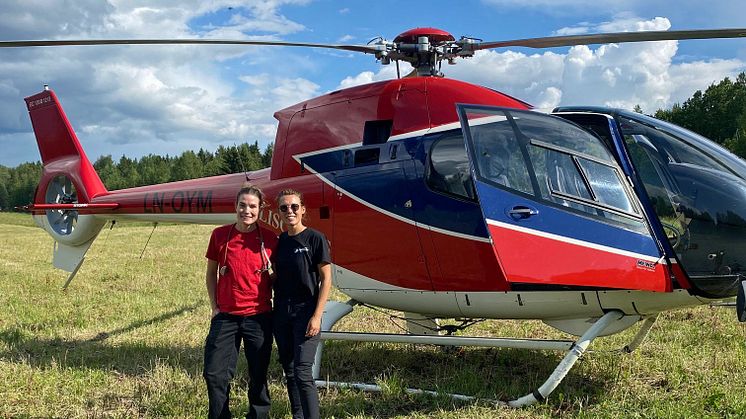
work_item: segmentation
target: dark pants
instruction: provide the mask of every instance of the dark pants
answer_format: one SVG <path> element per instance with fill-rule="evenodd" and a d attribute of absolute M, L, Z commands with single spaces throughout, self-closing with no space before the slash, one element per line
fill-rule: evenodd
<path fill-rule="evenodd" d="M 308 323 L 316 307 L 316 300 L 297 303 L 293 303 L 286 300 L 281 302 L 276 299 L 273 314 L 273 329 L 279 356 L 284 372 L 287 384 L 288 394 L 294 419 L 314 419 L 319 418 L 319 398 L 312 374 L 312 368 L 320 336 L 305 337 Z"/>
<path fill-rule="evenodd" d="M 272 317 L 270 312 L 249 316 L 238 316 L 220 312 L 212 319 L 205 346 L 203 375 L 206 381 L 209 401 L 209 418 L 230 418 L 229 402 L 230 382 L 235 373 L 238 354 L 242 339 L 244 343 L 244 350 L 248 363 L 250 382 L 248 392 L 250 408 L 246 418 L 269 418 L 270 400 L 267 382 L 267 374 L 272 348 Z"/>

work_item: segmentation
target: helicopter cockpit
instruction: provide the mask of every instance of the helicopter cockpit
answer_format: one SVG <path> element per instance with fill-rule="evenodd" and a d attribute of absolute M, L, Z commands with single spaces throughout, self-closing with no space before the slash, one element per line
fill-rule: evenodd
<path fill-rule="evenodd" d="M 695 293 L 709 298 L 721 298 L 735 295 L 739 285 L 746 275 L 746 163 L 712 141 L 680 127 L 639 113 L 599 108 L 559 108 L 554 111 L 596 133 L 615 150 L 622 167 L 634 167 L 633 173 L 626 173 L 644 187 L 645 196 L 638 190 L 641 200 L 657 216 L 659 236 L 665 236 L 666 254 L 674 257 L 686 273 Z M 614 123 L 607 122 L 608 115 L 613 118 Z"/>

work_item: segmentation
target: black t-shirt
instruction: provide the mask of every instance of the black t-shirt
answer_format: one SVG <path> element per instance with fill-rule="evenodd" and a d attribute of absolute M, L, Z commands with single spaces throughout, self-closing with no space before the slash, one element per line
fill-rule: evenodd
<path fill-rule="evenodd" d="M 320 232 L 311 228 L 307 228 L 295 236 L 290 236 L 287 232 L 283 232 L 280 236 L 275 250 L 272 255 L 273 268 L 277 276 L 273 285 L 275 298 L 290 299 L 297 301 L 304 301 L 317 298 L 319 287 L 319 272 L 318 265 L 322 263 L 331 263 L 329 248 L 325 236 Z"/>

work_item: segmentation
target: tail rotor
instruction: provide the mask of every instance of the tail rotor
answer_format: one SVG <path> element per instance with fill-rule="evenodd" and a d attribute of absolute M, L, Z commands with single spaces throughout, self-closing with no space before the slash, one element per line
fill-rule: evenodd
<path fill-rule="evenodd" d="M 70 178 L 64 175 L 60 175 L 53 178 L 47 186 L 45 203 L 49 204 L 78 204 L 77 191 Z M 64 236 L 72 234 L 76 227 L 78 220 L 78 211 L 74 209 L 56 209 L 52 210 L 47 210 L 46 215 L 49 222 L 49 226 L 58 234 Z"/>

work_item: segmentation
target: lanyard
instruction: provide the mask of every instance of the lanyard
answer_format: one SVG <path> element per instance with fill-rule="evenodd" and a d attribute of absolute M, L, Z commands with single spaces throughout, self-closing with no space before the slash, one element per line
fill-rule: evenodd
<path fill-rule="evenodd" d="M 258 237 L 260 241 L 260 256 L 262 263 L 262 267 L 254 272 L 256 274 L 260 274 L 264 272 L 268 272 L 271 274 L 272 269 L 271 262 L 267 254 L 261 230 L 261 229 L 257 224 Z M 233 224 L 228 234 L 228 237 L 225 244 L 223 261 L 222 266 L 219 267 L 218 271 L 219 277 L 225 276 L 228 270 L 227 259 L 227 254 L 230 241 L 233 237 L 233 231 L 235 227 L 235 224 Z"/>

